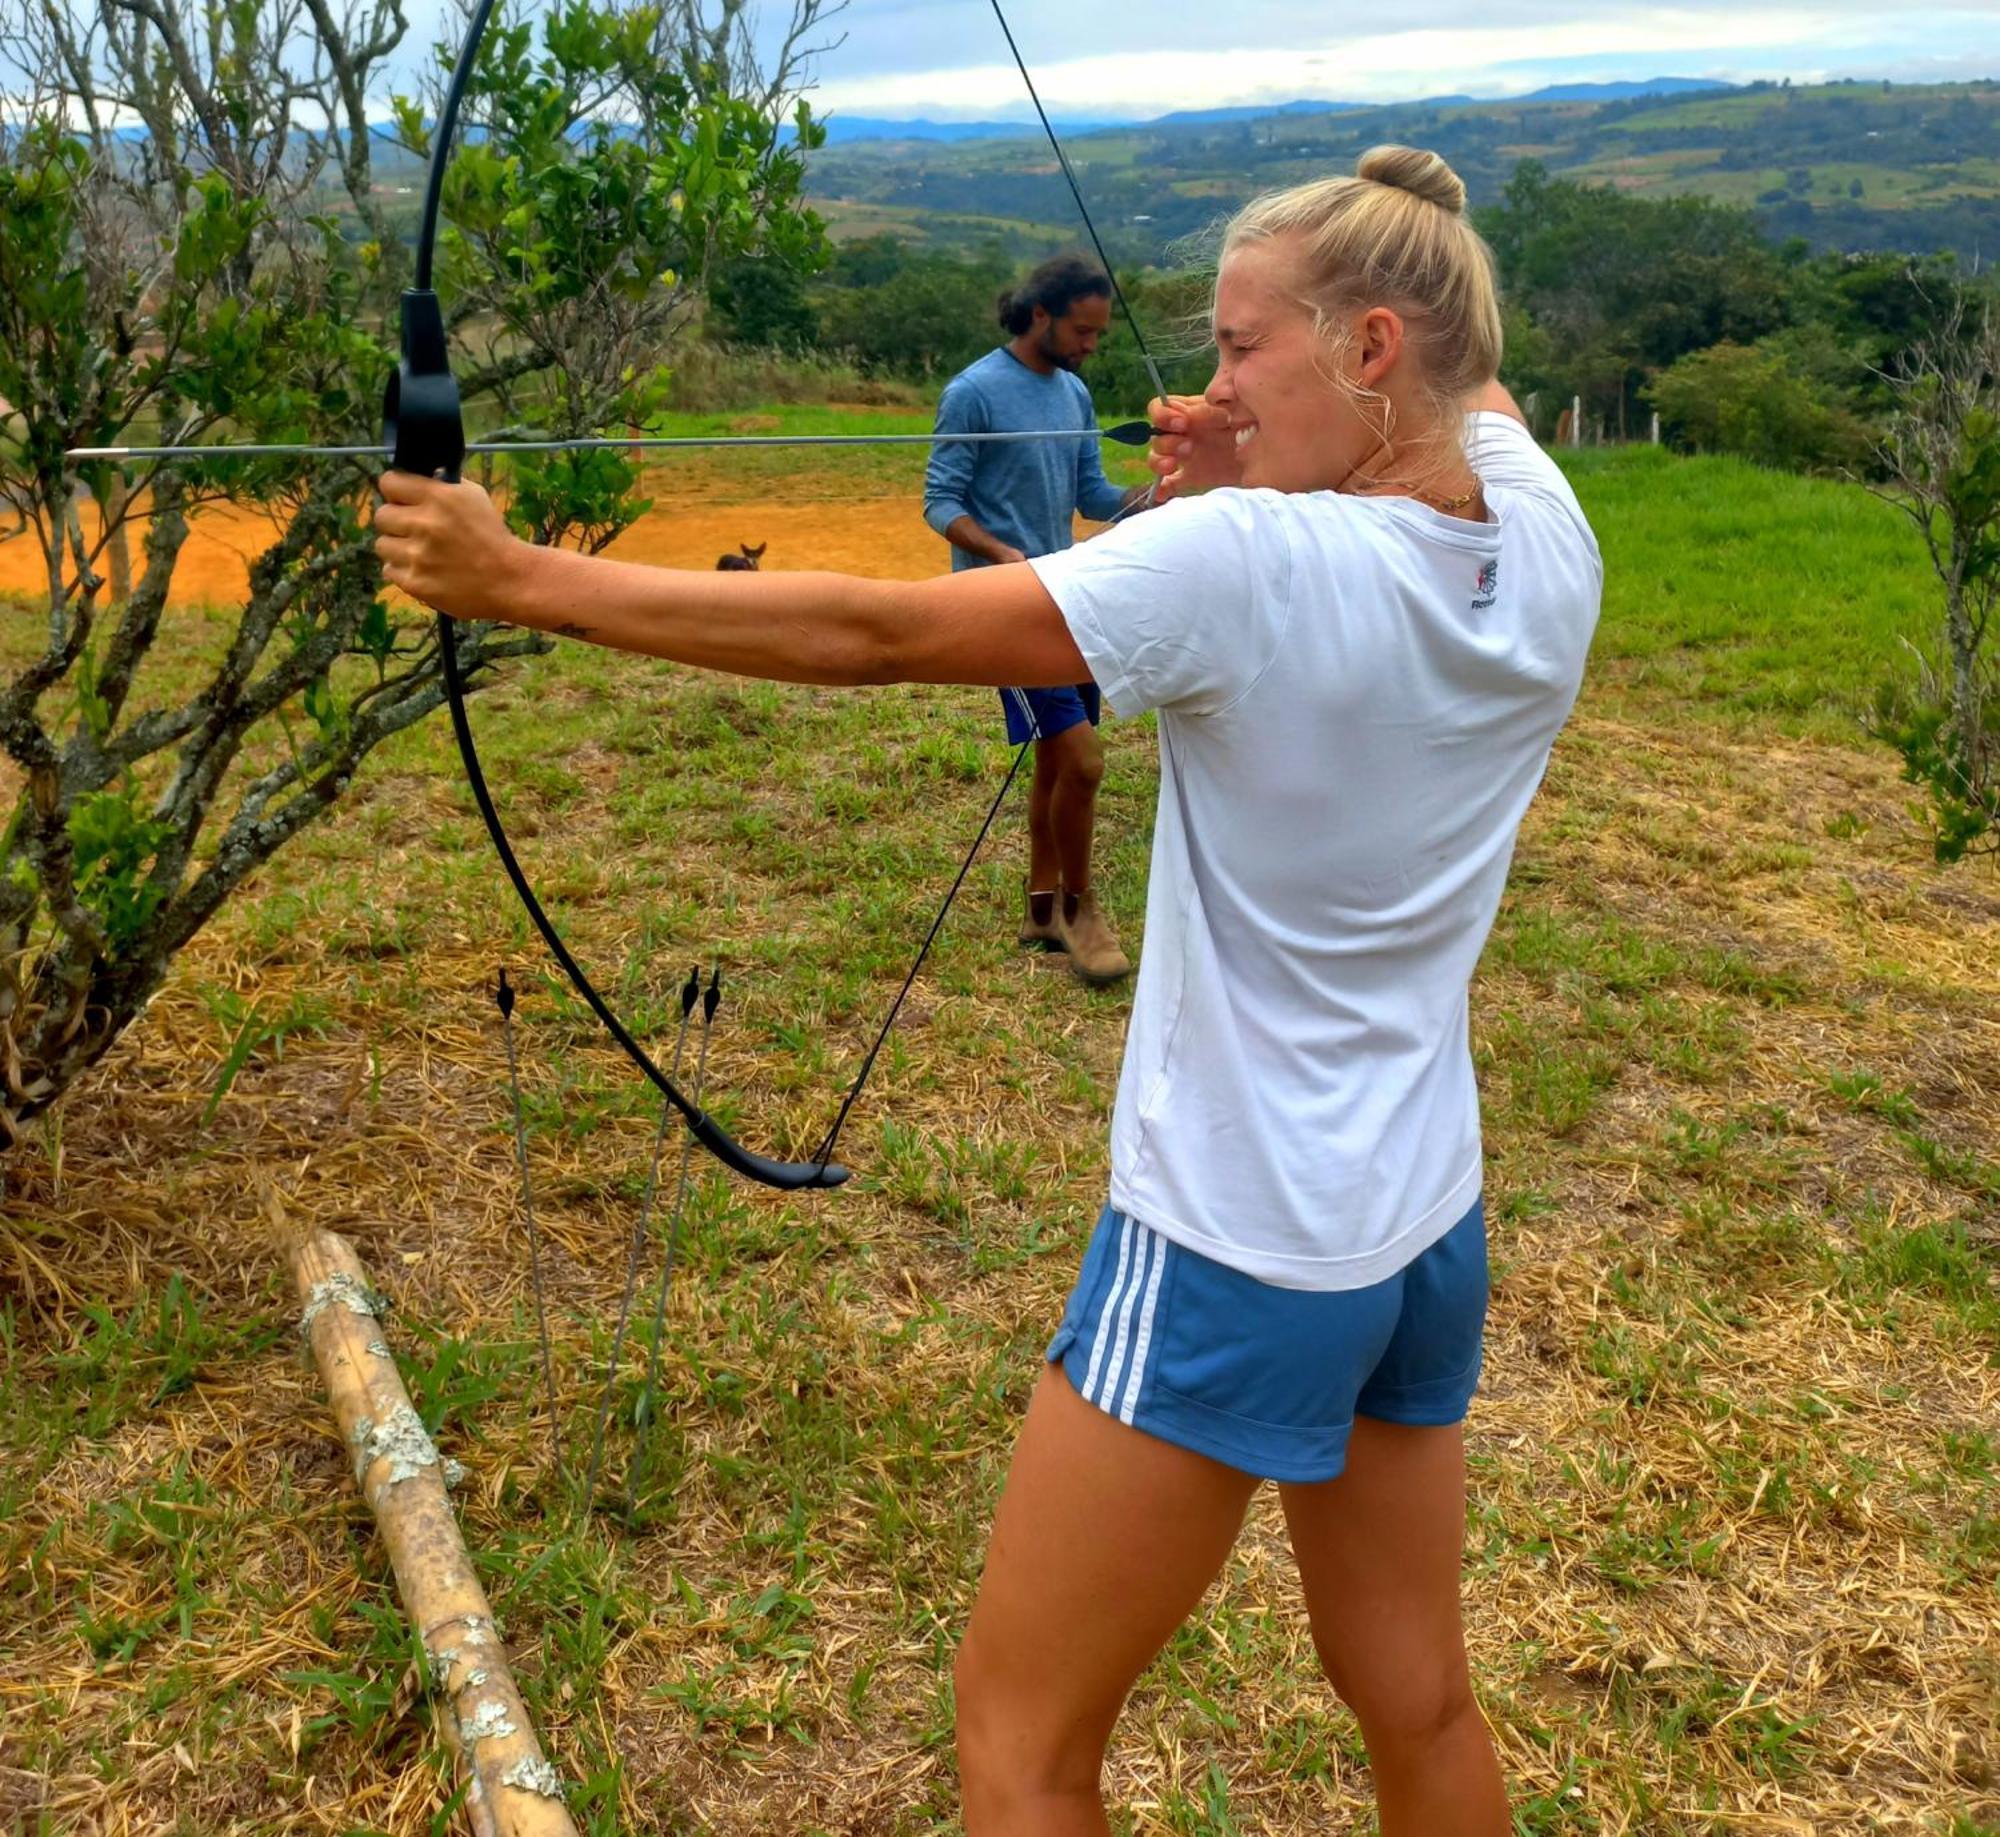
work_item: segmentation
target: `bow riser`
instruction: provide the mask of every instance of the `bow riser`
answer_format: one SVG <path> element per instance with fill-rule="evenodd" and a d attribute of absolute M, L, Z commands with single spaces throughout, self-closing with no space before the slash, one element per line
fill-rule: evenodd
<path fill-rule="evenodd" d="M 434 290 L 406 289 L 401 298 L 401 360 L 385 387 L 383 430 L 393 469 L 421 476 L 459 480 L 466 450 L 460 393 L 449 365 L 449 353 L 441 305 Z"/>

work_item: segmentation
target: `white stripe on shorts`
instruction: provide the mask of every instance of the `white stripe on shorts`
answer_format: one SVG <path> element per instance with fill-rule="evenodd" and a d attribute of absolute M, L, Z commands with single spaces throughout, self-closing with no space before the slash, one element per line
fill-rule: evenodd
<path fill-rule="evenodd" d="M 1129 1342 L 1133 1313 L 1142 1286 L 1146 1280 L 1148 1255 L 1157 1256 L 1159 1239 L 1141 1223 L 1133 1221 L 1138 1243 L 1138 1252 L 1118 1310 L 1118 1322 L 1102 1393 L 1092 1400 L 1108 1411 L 1114 1409 Z"/>
<path fill-rule="evenodd" d="M 1126 1276 L 1134 1229 L 1132 1221 L 1126 1218 L 1121 1220 L 1121 1232 L 1117 1269 L 1107 1298 L 1101 1311 L 1090 1363 L 1082 1390 L 1083 1397 L 1088 1401 L 1097 1401 L 1094 1393 L 1104 1356 L 1109 1342 L 1110 1320 Z"/>
<path fill-rule="evenodd" d="M 1165 1262 L 1171 1247 L 1167 1240 L 1148 1230 L 1145 1234 L 1153 1240 L 1154 1256 L 1150 1275 L 1147 1280 L 1130 1372 L 1125 1385 L 1122 1403 L 1116 1413 L 1128 1425 L 1133 1423 L 1151 1339 L 1156 1303 Z"/>

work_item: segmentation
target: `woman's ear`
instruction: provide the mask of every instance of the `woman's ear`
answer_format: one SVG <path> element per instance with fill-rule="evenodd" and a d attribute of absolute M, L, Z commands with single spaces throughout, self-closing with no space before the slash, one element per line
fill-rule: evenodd
<path fill-rule="evenodd" d="M 1405 329 L 1402 319 L 1393 309 L 1378 306 L 1369 309 L 1361 316 L 1355 344 L 1358 360 L 1358 382 L 1367 387 L 1376 388 L 1398 361 L 1404 345 Z"/>

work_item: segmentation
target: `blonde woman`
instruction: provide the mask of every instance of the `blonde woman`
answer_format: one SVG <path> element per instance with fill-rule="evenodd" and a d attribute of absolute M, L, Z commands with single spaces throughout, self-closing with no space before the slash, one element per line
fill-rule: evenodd
<path fill-rule="evenodd" d="M 1478 1373 L 1486 1294 L 1479 1121 L 1467 1022 L 1469 980 L 1498 906 L 1517 829 L 1575 696 L 1600 604 L 1601 561 L 1577 502 L 1498 387 L 1499 319 L 1488 253 L 1464 215 L 1464 187 L 1435 154 L 1382 147 L 1340 177 L 1255 201 L 1228 228 L 1215 295 L 1216 374 L 1203 396 L 1154 405 L 1162 509 L 1066 553 L 911 584 L 826 575 L 673 573 L 521 545 L 477 488 L 388 476 L 378 544 L 390 580 L 436 606 L 739 674 L 822 683 L 1096 684 L 1120 715 L 1158 710 L 1161 777 L 1144 951 L 1112 1129 L 1110 1195 L 1021 1432 L 956 1673 L 963 1811 L 969 1837 L 1061 1837 L 1108 1830 L 1099 1787 L 1105 1748 L 1129 1688 L 1220 1571 L 1260 1481 L 1278 1483 L 1318 1653 L 1366 1739 L 1385 1837 L 1504 1837 L 1510 1822 L 1498 1764 L 1470 1685 L 1458 1601 L 1466 1484 L 1461 1426 Z"/>

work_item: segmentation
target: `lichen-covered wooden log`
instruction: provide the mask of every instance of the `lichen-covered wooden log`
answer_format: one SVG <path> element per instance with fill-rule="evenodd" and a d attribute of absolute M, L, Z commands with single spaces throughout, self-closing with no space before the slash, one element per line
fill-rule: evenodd
<path fill-rule="evenodd" d="M 578 1837 L 563 1802 L 561 1780 L 544 1756 L 513 1677 L 487 1601 L 468 1558 L 448 1497 L 446 1468 L 410 1401 L 382 1332 L 381 1303 L 352 1247 L 335 1234 L 315 1231 L 292 1251 L 293 1270 L 304 1308 L 303 1324 L 361 1488 L 381 1531 L 403 1605 L 429 1656 L 443 1734 L 460 1758 L 468 1783 L 464 1803 L 475 1837 Z"/>

